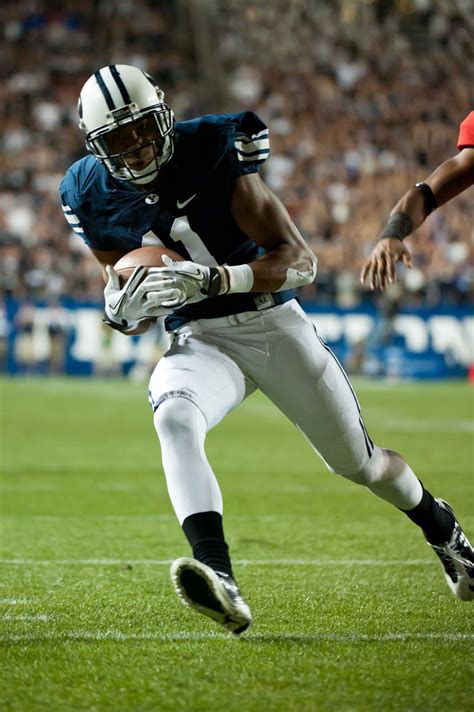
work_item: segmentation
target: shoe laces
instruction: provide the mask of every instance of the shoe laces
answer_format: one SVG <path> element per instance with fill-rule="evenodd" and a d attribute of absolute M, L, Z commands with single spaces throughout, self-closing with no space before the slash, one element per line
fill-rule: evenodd
<path fill-rule="evenodd" d="M 468 540 L 466 536 L 460 527 L 456 522 L 453 534 L 451 540 L 448 545 L 448 548 L 452 550 L 455 554 L 464 559 L 469 559 L 473 557 L 473 551 Z"/>
<path fill-rule="evenodd" d="M 236 603 L 240 604 L 244 604 L 244 600 L 236 583 L 230 575 L 220 572 L 216 572 L 228 593 Z"/>
<path fill-rule="evenodd" d="M 450 540 L 443 545 L 433 547 L 441 561 L 447 574 L 455 583 L 460 573 L 459 568 L 460 566 L 470 578 L 474 578 L 474 552 L 466 536 L 462 530 L 458 522 L 455 521 L 454 529 Z"/>
<path fill-rule="evenodd" d="M 442 563 L 447 575 L 449 576 L 454 583 L 457 581 L 458 575 L 454 561 L 453 557 L 442 549 L 437 547 L 436 549 L 438 556 Z"/>

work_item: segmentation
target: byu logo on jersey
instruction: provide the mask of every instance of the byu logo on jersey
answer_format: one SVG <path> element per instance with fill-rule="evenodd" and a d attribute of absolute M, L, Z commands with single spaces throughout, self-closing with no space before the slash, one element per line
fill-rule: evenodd
<path fill-rule="evenodd" d="M 147 195 L 145 199 L 145 202 L 150 205 L 156 204 L 159 200 L 159 196 L 155 194 L 152 193 L 152 194 Z"/>

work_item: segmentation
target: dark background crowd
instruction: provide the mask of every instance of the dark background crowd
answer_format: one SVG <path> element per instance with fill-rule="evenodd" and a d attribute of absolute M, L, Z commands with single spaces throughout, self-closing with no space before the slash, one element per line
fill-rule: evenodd
<path fill-rule="evenodd" d="M 3 294 L 17 298 L 56 301 L 64 297 L 101 302 L 104 281 L 92 255 L 63 219 L 57 189 L 67 167 L 84 154 L 83 136 L 77 127 L 76 99 L 84 82 L 97 68 L 110 63 L 126 63 L 141 66 L 159 81 L 178 120 L 210 112 L 255 110 L 271 128 L 272 153 L 265 167 L 265 179 L 285 203 L 296 223 L 320 260 L 317 283 L 306 288 L 303 297 L 350 307 L 370 297 L 357 276 L 393 204 L 413 183 L 426 177 L 437 165 L 456 153 L 458 126 L 474 106 L 473 18 L 471 0 L 251 0 L 245 3 L 240 0 L 73 0 L 69 2 L 22 0 L 0 4 L 2 43 L 0 121 L 0 287 Z M 392 297 L 410 305 L 466 304 L 474 282 L 472 188 L 432 215 L 409 242 L 414 256 L 414 270 L 401 270 L 399 285 L 392 288 Z"/>

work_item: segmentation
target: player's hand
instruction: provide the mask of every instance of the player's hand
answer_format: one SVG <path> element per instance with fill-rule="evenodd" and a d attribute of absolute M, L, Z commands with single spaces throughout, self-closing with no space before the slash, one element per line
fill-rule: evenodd
<path fill-rule="evenodd" d="M 363 285 L 367 281 L 372 290 L 377 289 L 384 290 L 387 283 L 394 283 L 396 280 L 396 262 L 402 262 L 407 268 L 412 268 L 411 256 L 408 250 L 402 241 L 397 238 L 388 237 L 378 241 L 362 268 L 360 276 L 360 280 Z"/>
<path fill-rule="evenodd" d="M 146 285 L 144 277 L 146 273 L 146 267 L 137 266 L 123 287 L 120 286 L 119 276 L 111 266 L 107 265 L 106 270 L 109 279 L 104 289 L 105 311 L 108 319 L 112 322 L 128 329 L 134 329 L 141 320 L 165 315 L 169 313 L 169 309 L 164 308 L 157 294 L 149 291 Z"/>
<path fill-rule="evenodd" d="M 156 295 L 161 305 L 169 309 L 174 309 L 203 300 L 209 296 L 210 274 L 210 267 L 198 264 L 191 261 L 174 261 L 168 255 L 163 255 L 162 259 L 166 267 L 162 268 L 149 267 L 148 274 L 143 283 L 152 294 Z"/>

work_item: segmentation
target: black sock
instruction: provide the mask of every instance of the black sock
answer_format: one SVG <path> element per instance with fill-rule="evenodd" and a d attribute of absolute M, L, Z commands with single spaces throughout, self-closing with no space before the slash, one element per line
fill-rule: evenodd
<path fill-rule="evenodd" d="M 189 516 L 183 521 L 182 528 L 192 548 L 194 558 L 203 563 L 209 566 L 216 571 L 228 574 L 232 577 L 232 568 L 228 552 L 228 546 L 225 541 L 224 536 L 222 520 L 222 515 L 217 512 L 211 511 L 206 512 L 200 512 Z"/>
<path fill-rule="evenodd" d="M 423 494 L 420 503 L 414 508 L 410 510 L 401 510 L 416 524 L 421 527 L 426 538 L 430 543 L 435 545 L 444 543 L 449 540 L 453 531 L 454 524 L 454 520 L 451 514 L 440 506 L 429 492 L 423 488 Z"/>

